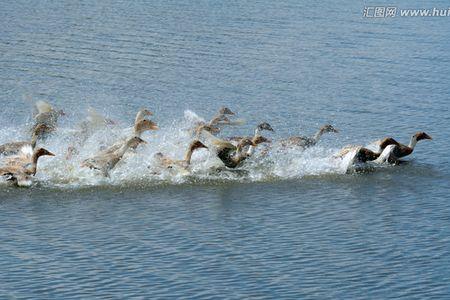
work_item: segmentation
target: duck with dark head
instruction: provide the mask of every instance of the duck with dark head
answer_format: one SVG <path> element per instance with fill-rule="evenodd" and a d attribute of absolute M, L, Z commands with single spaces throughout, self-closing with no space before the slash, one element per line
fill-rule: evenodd
<path fill-rule="evenodd" d="M 229 142 L 221 140 L 212 142 L 215 144 L 217 157 L 223 162 L 226 167 L 230 168 L 234 168 L 238 167 L 247 159 L 253 154 L 253 150 L 251 151 L 246 151 L 247 147 L 256 147 L 261 144 L 270 142 L 270 140 L 262 136 L 259 135 L 252 138 L 242 138 L 236 146 Z"/>
<path fill-rule="evenodd" d="M 382 139 L 377 142 L 381 151 L 387 146 L 390 145 L 396 145 L 395 149 L 393 149 L 393 155 L 397 158 L 401 158 L 409 155 L 414 151 L 415 147 L 419 141 L 424 140 L 432 140 L 432 137 L 426 133 L 422 131 L 416 133 L 411 136 L 410 141 L 408 145 L 402 144 L 398 142 L 393 138 L 391 137 L 387 137 L 383 139 Z"/>

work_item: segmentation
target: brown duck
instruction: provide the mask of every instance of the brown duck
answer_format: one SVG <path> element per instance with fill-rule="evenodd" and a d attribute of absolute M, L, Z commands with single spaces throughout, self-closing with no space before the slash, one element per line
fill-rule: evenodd
<path fill-rule="evenodd" d="M 0 168 L 0 176 L 5 177 L 8 181 L 12 181 L 18 186 L 29 186 L 31 183 L 31 176 L 35 175 L 37 171 L 37 166 L 39 158 L 43 156 L 56 156 L 47 150 L 42 148 L 34 149 L 33 155 L 30 157 L 25 156 L 23 157 L 18 157 L 14 159 L 9 160 L 6 166 Z"/>
<path fill-rule="evenodd" d="M 191 164 L 191 161 L 193 153 L 198 149 L 205 148 L 209 148 L 206 146 L 201 142 L 197 140 L 193 140 L 195 141 L 191 142 L 187 149 L 183 160 L 175 160 L 170 158 L 159 152 L 155 154 L 155 158 L 157 158 L 162 166 L 163 166 L 170 169 L 177 168 L 187 169 Z"/>
<path fill-rule="evenodd" d="M 117 164 L 122 158 L 129 148 L 133 147 L 137 147 L 139 144 L 146 143 L 145 141 L 138 137 L 132 137 L 123 145 L 116 151 L 110 152 L 100 152 L 88 159 L 84 160 L 81 166 L 101 171 L 103 176 L 108 177 L 110 172 Z"/>
<path fill-rule="evenodd" d="M 324 133 L 338 133 L 339 131 L 331 125 L 329 124 L 322 126 L 316 133 L 316 134 L 310 137 L 304 136 L 294 136 L 281 140 L 280 142 L 283 147 L 287 147 L 294 146 L 306 148 L 311 147 L 316 145 Z"/>
<path fill-rule="evenodd" d="M 413 152 L 416 145 L 418 141 L 425 140 L 432 140 L 432 137 L 427 134 L 428 133 L 422 132 L 418 132 L 411 136 L 411 138 L 409 144 L 407 145 L 402 144 L 398 142 L 393 138 L 391 137 L 387 137 L 376 142 L 379 146 L 381 152 L 386 146 L 391 145 L 395 145 L 398 146 L 394 148 L 392 154 L 395 158 L 401 158 L 409 155 Z"/>
<path fill-rule="evenodd" d="M 31 141 L 29 142 L 21 141 L 23 142 L 13 142 L 0 145 L 0 155 L 8 156 L 12 155 L 16 155 L 20 153 L 23 149 L 25 147 L 30 147 L 31 149 L 31 153 L 35 149 L 37 142 L 40 137 L 47 132 L 48 128 L 49 127 L 45 124 L 38 124 L 34 129 L 32 134 Z"/>

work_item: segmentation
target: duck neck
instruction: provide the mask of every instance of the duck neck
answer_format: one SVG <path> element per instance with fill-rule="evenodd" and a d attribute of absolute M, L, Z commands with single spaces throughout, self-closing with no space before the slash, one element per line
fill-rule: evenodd
<path fill-rule="evenodd" d="M 253 154 L 255 150 L 256 146 L 250 145 L 248 150 L 247 151 L 247 155 L 249 156 Z M 259 127 L 257 127 L 256 129 L 255 127 L 254 135 L 253 139 L 255 139 L 259 136 L 260 136 L 261 131 Z"/>
<path fill-rule="evenodd" d="M 414 149 L 417 143 L 417 139 L 415 135 L 414 134 L 411 138 L 410 142 L 408 146 L 409 148 Z"/>
<path fill-rule="evenodd" d="M 144 119 L 144 115 L 142 111 L 139 111 L 136 116 L 135 119 L 135 125 L 139 123 L 140 121 Z"/>
<path fill-rule="evenodd" d="M 35 175 L 37 171 L 37 165 L 40 155 L 36 152 L 34 153 L 33 154 L 31 163 L 31 167 L 30 171 L 32 175 Z"/>
<path fill-rule="evenodd" d="M 234 162 L 238 165 L 243 161 L 249 157 L 250 156 L 246 153 L 238 152 L 237 153 L 233 158 Z"/>
<path fill-rule="evenodd" d="M 120 157 L 123 156 L 128 149 L 131 145 L 130 142 L 128 142 L 122 146 L 118 151 L 117 153 Z"/>
<path fill-rule="evenodd" d="M 320 128 L 312 138 L 313 139 L 315 143 L 317 143 L 323 134 L 324 132 L 324 131 L 321 127 L 321 130 Z"/>
<path fill-rule="evenodd" d="M 38 134 L 34 132 L 32 135 L 31 142 L 32 143 L 30 143 L 33 150 L 34 150 L 37 144 L 38 136 Z"/>
<path fill-rule="evenodd" d="M 190 165 L 193 152 L 194 152 L 195 148 L 191 145 L 186 152 L 184 158 L 184 162 L 188 163 L 186 164 L 189 165 Z"/>
<path fill-rule="evenodd" d="M 143 132 L 144 131 L 136 126 L 134 128 L 134 136 L 137 137 L 141 138 Z"/>

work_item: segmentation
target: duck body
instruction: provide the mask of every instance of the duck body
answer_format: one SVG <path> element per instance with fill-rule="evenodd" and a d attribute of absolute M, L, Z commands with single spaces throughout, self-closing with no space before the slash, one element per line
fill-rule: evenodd
<path fill-rule="evenodd" d="M 176 169 L 180 170 L 181 169 L 186 170 L 190 167 L 191 163 L 192 156 L 194 152 L 195 151 L 201 148 L 208 148 L 208 147 L 198 140 L 193 140 L 195 141 L 191 142 L 187 149 L 183 160 L 175 160 L 170 158 L 166 156 L 160 152 L 156 153 L 155 156 L 163 167 L 170 169 Z"/>
<path fill-rule="evenodd" d="M 155 122 L 145 119 L 143 119 L 138 122 L 134 127 L 133 133 L 131 137 L 132 138 L 134 137 L 141 138 L 142 134 L 146 131 L 154 130 L 158 130 L 159 128 Z M 107 153 L 113 153 L 119 150 L 122 146 L 126 144 L 127 140 L 125 139 L 117 142 L 111 146 L 103 150 L 102 152 Z M 129 147 L 134 150 L 137 148 L 138 144 L 136 144 Z"/>
<path fill-rule="evenodd" d="M 409 144 L 407 145 L 400 143 L 391 137 L 387 137 L 377 141 L 375 143 L 378 147 L 378 153 L 384 150 L 387 145 L 393 145 L 397 146 L 392 150 L 392 155 L 397 158 L 401 158 L 410 155 L 414 151 L 415 147 L 419 141 L 424 140 L 432 140 L 431 136 L 424 132 L 417 132 L 411 136 Z"/>
<path fill-rule="evenodd" d="M 234 125 L 240 125 L 245 122 L 242 120 L 231 121 L 227 116 L 228 115 L 232 116 L 236 114 L 226 107 L 221 107 L 217 113 L 208 122 L 202 121 L 197 122 L 195 126 L 192 131 L 196 139 L 199 138 L 202 131 L 207 131 L 212 134 L 215 135 L 221 132 L 222 126 L 227 125 L 231 126 Z"/>
<path fill-rule="evenodd" d="M 258 145 L 265 142 L 269 142 L 269 140 L 264 137 L 260 136 L 256 136 L 251 139 L 247 138 L 240 140 L 237 146 L 225 141 L 218 147 L 217 152 L 217 157 L 223 162 L 226 167 L 231 168 L 235 168 L 239 167 L 242 163 L 252 155 L 255 148 Z"/>
<path fill-rule="evenodd" d="M 328 124 L 323 126 L 317 131 L 315 135 L 311 137 L 303 136 L 294 136 L 284 139 L 280 141 L 281 146 L 285 148 L 286 147 L 295 146 L 297 147 L 308 148 L 316 145 L 324 133 L 338 133 L 339 131 L 331 125 L 329 124 Z"/>
<path fill-rule="evenodd" d="M 0 177 L 4 178 L 6 181 L 11 182 L 15 185 L 19 187 L 27 187 L 31 186 L 32 182 L 32 179 L 30 175 L 21 168 L 15 167 L 16 168 L 10 167 L 6 168 L 0 168 Z"/>
<path fill-rule="evenodd" d="M 284 147 L 291 146 L 295 146 L 299 147 L 306 148 L 314 146 L 317 142 L 316 140 L 310 137 L 304 136 L 292 136 L 281 141 L 281 145 Z"/>
<path fill-rule="evenodd" d="M 56 111 L 51 105 L 43 101 L 36 101 L 35 107 L 37 112 L 34 117 L 35 123 L 33 127 L 32 126 L 32 131 L 35 131 L 37 127 L 41 125 L 45 125 L 44 131 L 40 134 L 44 137 L 49 134 L 55 131 L 57 127 L 57 123 L 60 116 L 64 116 L 65 114 L 63 110 Z"/>
<path fill-rule="evenodd" d="M 17 155 L 21 153 L 26 153 L 32 154 L 36 146 L 38 139 L 45 133 L 49 126 L 43 124 L 39 124 L 41 125 L 36 126 L 32 133 L 31 142 L 24 141 L 16 142 L 12 142 L 0 145 L 0 155 L 6 156 Z"/>
<path fill-rule="evenodd" d="M 31 156 L 24 155 L 9 159 L 6 165 L 0 168 L 0 176 L 5 177 L 8 181 L 12 181 L 18 186 L 27 186 L 31 185 L 31 176 L 35 176 L 37 172 L 37 167 L 38 161 L 41 156 L 55 156 L 54 154 L 43 148 L 35 149 Z"/>
<path fill-rule="evenodd" d="M 101 171 L 102 175 L 109 178 L 109 173 L 117 164 L 122 158 L 128 149 L 133 146 L 136 146 L 142 143 L 147 143 L 138 137 L 133 137 L 130 139 L 116 151 L 110 152 L 101 152 L 94 156 L 83 161 L 82 167 L 86 167 L 97 170 Z"/>
<path fill-rule="evenodd" d="M 29 148 L 31 149 L 32 147 L 30 142 L 12 142 L 1 145 L 0 146 L 0 155 L 7 156 L 16 155 L 20 153 L 20 152 L 24 152 L 28 150 L 29 149 L 25 150 L 24 148 Z"/>
<path fill-rule="evenodd" d="M 225 148 L 223 149 L 222 149 L 217 152 L 217 156 L 223 163 L 226 167 L 231 168 L 235 168 L 239 166 L 247 157 L 243 156 L 245 155 L 240 155 L 236 152 L 236 148 Z"/>

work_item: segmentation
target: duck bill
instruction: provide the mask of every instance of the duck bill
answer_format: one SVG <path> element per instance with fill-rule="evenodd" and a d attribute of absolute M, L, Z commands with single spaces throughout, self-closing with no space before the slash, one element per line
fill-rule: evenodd
<path fill-rule="evenodd" d="M 54 156 L 52 157 L 56 156 L 54 153 L 50 152 L 46 154 L 48 155 L 46 156 Z"/>
<path fill-rule="evenodd" d="M 424 138 L 427 139 L 432 140 L 433 138 L 427 134 L 424 134 Z"/>

